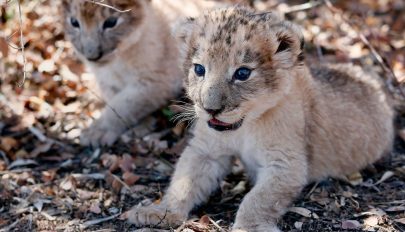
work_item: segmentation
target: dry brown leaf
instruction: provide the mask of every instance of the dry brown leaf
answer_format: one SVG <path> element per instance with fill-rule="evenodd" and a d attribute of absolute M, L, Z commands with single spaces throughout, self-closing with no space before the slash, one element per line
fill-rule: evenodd
<path fill-rule="evenodd" d="M 325 197 L 319 194 L 311 194 L 310 196 L 310 200 L 316 202 L 321 205 L 325 205 L 325 206 L 329 204 L 331 200 L 330 198 L 325 196 Z"/>
<path fill-rule="evenodd" d="M 0 171 L 2 171 L 6 170 L 7 166 L 6 162 L 5 162 L 2 160 L 0 160 Z"/>
<path fill-rule="evenodd" d="M 75 189 L 77 184 L 75 178 L 71 176 L 66 177 L 60 184 L 59 187 L 67 191 L 73 189 Z"/>
<path fill-rule="evenodd" d="M 15 156 L 10 158 L 17 160 L 20 159 L 25 159 L 29 157 L 29 156 L 28 152 L 24 149 L 20 149 L 13 155 Z"/>
<path fill-rule="evenodd" d="M 183 138 L 177 142 L 174 146 L 166 150 L 167 153 L 170 154 L 176 155 L 180 155 L 184 149 L 187 145 L 188 144 L 188 140 L 185 138 Z"/>
<path fill-rule="evenodd" d="M 101 209 L 99 205 L 99 203 L 94 203 L 90 206 L 89 211 L 96 214 L 100 214 L 101 213 Z"/>
<path fill-rule="evenodd" d="M 363 181 L 362 174 L 361 176 L 360 172 L 356 172 L 354 173 L 353 173 L 348 176 L 347 177 L 349 183 L 354 186 L 361 184 Z"/>
<path fill-rule="evenodd" d="M 294 227 L 299 230 L 301 230 L 303 225 L 303 222 L 300 222 L 298 221 L 294 223 Z"/>
<path fill-rule="evenodd" d="M 200 223 L 204 225 L 209 225 L 210 223 L 210 219 L 208 215 L 204 215 L 199 219 L 199 223 Z"/>
<path fill-rule="evenodd" d="M 377 185 L 385 181 L 394 175 L 394 172 L 390 171 L 386 171 L 380 179 L 381 180 L 379 180 L 373 185 Z"/>
<path fill-rule="evenodd" d="M 1 149 L 5 151 L 5 152 L 9 152 L 11 149 L 16 148 L 17 148 L 18 144 L 17 140 L 11 137 L 3 137 L 1 138 L 0 139 L 0 145 Z"/>
<path fill-rule="evenodd" d="M 187 124 L 183 122 L 181 123 L 176 124 L 176 125 L 172 130 L 175 135 L 180 136 L 183 134 L 185 130 L 187 125 Z"/>
<path fill-rule="evenodd" d="M 243 193 L 246 189 L 247 182 L 245 181 L 240 181 L 235 187 L 230 190 L 230 192 L 234 195 L 240 194 Z"/>
<path fill-rule="evenodd" d="M 124 173 L 127 172 L 131 172 L 135 169 L 135 165 L 134 160 L 129 154 L 124 154 L 120 160 L 119 162 L 119 166 Z"/>
<path fill-rule="evenodd" d="M 42 173 L 41 180 L 46 183 L 46 182 L 50 182 L 53 181 L 56 175 L 57 171 L 56 169 L 54 169 L 52 170 L 43 171 Z"/>
<path fill-rule="evenodd" d="M 378 225 L 379 221 L 379 217 L 377 216 L 371 216 L 369 217 L 364 220 L 364 224 L 367 226 L 373 227 Z"/>
<path fill-rule="evenodd" d="M 99 195 L 95 192 L 87 191 L 88 190 L 77 189 L 76 191 L 78 195 L 79 198 L 83 200 L 88 200 L 96 197 Z"/>
<path fill-rule="evenodd" d="M 9 220 L 6 220 L 2 218 L 0 218 L 0 227 L 2 227 L 9 223 Z"/>
<path fill-rule="evenodd" d="M 112 172 L 116 171 L 119 167 L 119 160 L 117 156 L 115 155 L 113 155 L 106 153 L 102 155 L 101 156 L 100 158 L 103 166 L 109 168 L 109 171 Z"/>
<path fill-rule="evenodd" d="M 24 173 L 19 174 L 17 180 L 17 184 L 21 186 L 22 186 L 30 182 L 32 182 L 32 176 L 31 174 L 27 172 L 22 172 Z"/>
<path fill-rule="evenodd" d="M 122 177 L 124 181 L 127 185 L 131 186 L 137 182 L 140 178 L 140 177 L 130 172 L 125 172 Z"/>
<path fill-rule="evenodd" d="M 3 59 L 8 56 L 9 46 L 5 38 L 1 37 L 0 38 L 0 54 L 1 52 L 2 56 L 0 56 Z"/>
<path fill-rule="evenodd" d="M 41 108 L 45 102 L 44 101 L 44 100 L 39 98 L 35 96 L 33 96 L 29 98 L 27 102 L 27 107 L 28 105 L 29 109 L 36 111 L 40 111 L 41 109 Z"/>
<path fill-rule="evenodd" d="M 54 61 L 52 60 L 45 60 L 41 62 L 38 67 L 38 71 L 41 72 L 46 72 L 50 73 L 55 72 L 57 68 Z"/>
<path fill-rule="evenodd" d="M 344 221 L 343 221 L 341 226 L 343 230 L 344 229 L 356 229 L 361 227 L 360 221 L 359 223 L 357 220 L 346 220 Z"/>
<path fill-rule="evenodd" d="M 122 187 L 123 187 L 122 183 L 118 180 L 114 178 L 114 180 L 112 182 L 112 188 L 114 192 L 114 193 L 118 193 L 120 192 Z"/>

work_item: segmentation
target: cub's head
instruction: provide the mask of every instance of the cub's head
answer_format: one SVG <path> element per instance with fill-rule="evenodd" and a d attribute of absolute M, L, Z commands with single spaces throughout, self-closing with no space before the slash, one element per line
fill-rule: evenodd
<path fill-rule="evenodd" d="M 102 6 L 93 2 L 84 0 L 62 0 L 62 7 L 65 33 L 81 56 L 91 62 L 104 62 L 109 60 L 111 54 L 119 47 L 121 42 L 131 34 L 134 37 L 140 36 L 146 3 L 150 0 L 114 0 L 94 1 L 111 7 Z M 121 10 L 128 10 L 124 12 L 120 12 L 111 8 L 112 7 Z"/>
<path fill-rule="evenodd" d="M 194 103 L 194 109 L 197 117 L 207 122 L 209 127 L 219 131 L 238 129 L 241 125 L 258 118 L 265 112 L 274 107 L 289 93 L 291 84 L 294 79 L 292 73 L 299 71 L 303 66 L 303 37 L 298 27 L 287 21 L 282 20 L 276 13 L 267 13 L 261 14 L 242 8 L 227 8 L 208 12 L 200 17 L 195 19 L 191 18 L 178 25 L 175 34 L 181 45 L 183 60 L 183 68 L 186 75 L 186 90 L 188 95 Z"/>

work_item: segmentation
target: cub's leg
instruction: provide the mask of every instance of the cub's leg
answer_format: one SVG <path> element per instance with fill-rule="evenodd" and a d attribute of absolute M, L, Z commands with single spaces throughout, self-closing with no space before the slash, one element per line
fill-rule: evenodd
<path fill-rule="evenodd" d="M 111 99 L 107 100 L 108 104 L 103 110 L 99 119 L 93 122 L 90 127 L 84 130 L 81 135 L 81 144 L 86 146 L 91 144 L 94 148 L 103 145 L 112 145 L 122 133 L 141 120 L 141 119 L 150 114 L 164 104 L 169 97 L 174 94 L 169 93 L 167 86 L 163 91 L 161 86 L 147 86 L 149 85 L 139 86 L 129 85 L 117 94 Z"/>
<path fill-rule="evenodd" d="M 283 215 L 293 200 L 300 192 L 302 188 L 306 183 L 307 166 L 305 165 L 305 161 L 300 161 L 290 157 L 284 161 L 272 161 L 273 164 L 259 168 L 255 185 L 243 200 L 238 210 L 233 228 L 233 231 L 244 232 L 276 232 L 280 231 L 277 227 L 277 219 Z"/>
<path fill-rule="evenodd" d="M 199 204 L 207 199 L 210 194 L 218 187 L 219 183 L 231 169 L 231 156 L 212 157 L 210 152 L 207 152 L 209 148 L 202 149 L 198 148 L 191 140 L 191 144 L 185 149 L 178 162 L 171 182 L 166 194 L 163 198 L 162 202 L 158 205 L 154 205 L 138 208 L 134 208 L 127 213 L 127 217 L 130 222 L 139 226 L 144 226 L 149 225 L 163 227 L 167 227 L 179 225 L 186 220 L 189 213 L 195 205 Z"/>

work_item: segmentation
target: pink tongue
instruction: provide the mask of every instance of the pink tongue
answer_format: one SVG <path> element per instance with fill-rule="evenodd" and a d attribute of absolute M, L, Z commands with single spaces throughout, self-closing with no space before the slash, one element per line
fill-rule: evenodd
<path fill-rule="evenodd" d="M 209 120 L 211 124 L 222 126 L 230 126 L 233 124 L 229 124 L 218 120 L 219 119 L 213 118 Z"/>

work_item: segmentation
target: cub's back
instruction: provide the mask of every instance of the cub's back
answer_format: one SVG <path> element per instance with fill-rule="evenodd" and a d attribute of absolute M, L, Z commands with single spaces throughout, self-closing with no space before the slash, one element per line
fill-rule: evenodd
<path fill-rule="evenodd" d="M 310 130 L 314 133 L 307 135 L 313 150 L 311 177 L 315 179 L 323 178 L 325 173 L 334 176 L 341 174 L 348 174 L 362 168 L 382 156 L 383 152 L 377 151 L 388 151 L 392 145 L 393 131 L 393 110 L 391 106 L 389 96 L 385 93 L 383 84 L 374 76 L 363 71 L 360 67 L 347 64 L 339 64 L 314 67 L 309 68 L 314 81 L 315 93 L 312 100 L 315 106 L 308 110 L 311 119 Z M 329 166 L 333 163 L 334 167 Z"/>
<path fill-rule="evenodd" d="M 366 111 L 371 110 L 373 111 L 379 108 L 385 108 L 382 110 L 391 112 L 390 101 L 389 97 L 386 93 L 383 85 L 379 79 L 374 75 L 363 70 L 361 67 L 350 64 L 329 64 L 316 67 L 310 67 L 310 72 L 319 90 L 326 99 L 324 100 L 329 100 L 333 102 L 336 100 L 342 103 L 350 103 Z"/>

